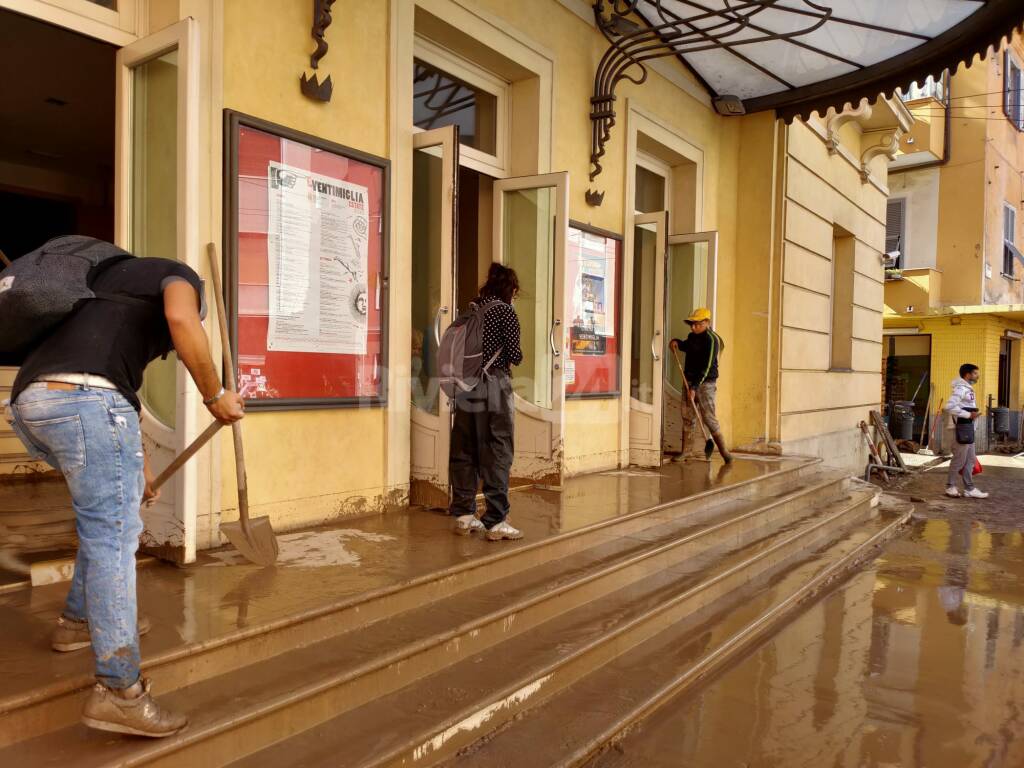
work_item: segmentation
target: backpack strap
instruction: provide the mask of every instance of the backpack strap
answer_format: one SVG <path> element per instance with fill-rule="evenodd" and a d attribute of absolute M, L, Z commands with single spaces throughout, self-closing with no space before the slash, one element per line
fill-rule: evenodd
<path fill-rule="evenodd" d="M 119 303 L 126 305 L 138 307 L 144 307 L 156 310 L 161 307 L 156 301 L 144 299 L 123 294 L 93 291 L 97 299 Z"/>
<path fill-rule="evenodd" d="M 98 299 L 120 303 L 125 305 L 158 309 L 161 305 L 156 301 L 139 298 L 123 294 L 93 290 L 94 296 Z M 90 289 L 95 281 L 105 272 L 118 264 L 135 257 L 129 254 L 122 254 L 106 259 L 91 269 L 86 281 Z M 74 252 L 84 249 L 80 246 L 73 251 Z M 86 247 L 93 245 L 95 243 L 87 243 Z"/>
<path fill-rule="evenodd" d="M 482 367 L 482 373 L 485 374 L 489 371 L 490 368 L 495 362 L 503 350 L 500 346 L 498 349 L 486 364 Z"/>

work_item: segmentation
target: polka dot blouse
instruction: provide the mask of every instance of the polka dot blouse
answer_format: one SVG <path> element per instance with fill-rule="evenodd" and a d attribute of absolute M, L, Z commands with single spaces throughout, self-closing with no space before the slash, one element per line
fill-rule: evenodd
<path fill-rule="evenodd" d="M 523 359 L 521 348 L 521 331 L 518 318 L 512 306 L 494 297 L 482 297 L 475 300 L 482 308 L 489 308 L 485 315 L 482 344 L 483 360 L 488 362 L 498 349 L 502 349 L 491 370 L 500 370 L 510 375 L 512 365 L 520 365 Z M 500 306 L 489 307 L 495 303 Z"/>

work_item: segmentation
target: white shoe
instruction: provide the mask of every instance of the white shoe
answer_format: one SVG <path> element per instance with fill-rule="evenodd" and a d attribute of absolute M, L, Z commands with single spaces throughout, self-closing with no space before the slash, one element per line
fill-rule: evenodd
<path fill-rule="evenodd" d="M 484 524 L 474 515 L 469 514 L 456 517 L 455 524 L 455 532 L 459 535 L 468 535 L 475 531 L 479 531 L 484 529 Z"/>
<path fill-rule="evenodd" d="M 963 495 L 968 498 L 983 499 L 988 498 L 989 494 L 981 491 L 976 488 L 972 488 L 965 491 Z"/>
<path fill-rule="evenodd" d="M 950 497 L 957 498 L 961 495 L 958 489 L 954 486 L 948 486 L 945 490 L 945 494 Z"/>
<path fill-rule="evenodd" d="M 506 522 L 502 522 L 487 530 L 486 537 L 489 541 L 516 540 L 523 538 L 523 533 Z"/>

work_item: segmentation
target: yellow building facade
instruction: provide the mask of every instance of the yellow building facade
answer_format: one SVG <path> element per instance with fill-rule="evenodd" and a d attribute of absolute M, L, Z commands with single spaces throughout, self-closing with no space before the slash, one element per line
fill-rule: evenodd
<path fill-rule="evenodd" d="M 923 433 L 924 409 L 930 398 L 932 415 L 949 392 L 961 364 L 970 362 L 981 367 L 981 379 L 976 389 L 981 406 L 1010 410 L 999 436 L 1019 437 L 1019 415 L 1024 399 L 1020 345 L 1024 326 L 1024 290 L 1021 286 L 1024 263 L 1019 254 L 1024 244 L 1024 191 L 1019 184 L 1024 167 L 1024 116 L 1021 112 L 1021 67 L 1024 63 L 1024 42 L 1018 34 L 944 77 L 906 89 L 905 102 L 917 121 L 914 131 L 902 140 L 899 154 L 890 166 L 887 248 L 891 258 L 885 286 L 885 352 L 888 368 L 888 400 L 916 400 L 915 440 Z M 986 446 L 996 425 L 985 421 L 982 442 Z M 927 372 L 925 385 L 917 386 Z"/>
<path fill-rule="evenodd" d="M 902 137 L 916 130 L 912 113 L 897 99 L 788 124 L 769 113 L 723 117 L 691 71 L 672 58 L 651 63 L 648 81 L 618 86 L 615 123 L 593 182 L 590 101 L 596 64 L 608 46 L 583 0 L 399 0 L 335 5 L 315 72 L 309 3 L 268 0 L 155 0 L 101 5 L 83 0 L 1 0 L 0 11 L 41 44 L 69 29 L 96 42 L 117 100 L 109 105 L 109 224 L 86 232 L 184 260 L 208 280 L 207 242 L 223 254 L 236 357 L 251 403 L 243 428 L 251 509 L 281 531 L 420 502 L 439 506 L 447 456 L 444 399 L 416 388 L 431 363 L 432 343 L 481 282 L 490 261 L 505 260 L 527 277 L 518 305 L 528 356 L 517 378 L 517 480 L 560 490 L 562 479 L 583 473 L 660 464 L 672 444 L 680 393 L 666 345 L 692 307 L 706 303 L 726 344 L 717 407 L 728 444 L 749 452 L 809 454 L 858 472 L 866 460 L 857 425 L 879 400 L 888 165 Z M 297 392 L 318 376 L 324 392 L 336 392 L 312 349 L 275 337 L 287 356 L 275 358 L 267 318 L 268 252 L 251 250 L 273 227 L 260 222 L 267 193 L 267 166 L 246 165 L 272 139 L 278 169 L 308 163 L 321 180 L 365 170 L 371 205 L 369 282 L 354 306 L 374 319 L 353 368 L 351 393 L 273 397 L 274 387 Z M 220 542 L 219 525 L 238 516 L 232 442 L 221 435 L 181 474 L 146 521 L 149 547 L 183 563 Z M 209 418 L 186 374 L 170 361 L 147 374 L 145 438 L 161 464 L 204 430 Z M 434 109 L 431 128 L 419 125 L 426 102 L 446 88 L 475 98 L 475 122 L 458 136 Z M 27 464 L 9 433 L 3 433 L 3 470 L 23 471 Z M 299 81 L 314 75 L 334 86 L 328 102 L 303 95 Z M 606 267 L 584 262 L 583 247 L 604 248 Z M 583 312 L 603 331 L 581 334 Z M 430 77 L 437 87 L 426 96 L 419 90 Z"/>

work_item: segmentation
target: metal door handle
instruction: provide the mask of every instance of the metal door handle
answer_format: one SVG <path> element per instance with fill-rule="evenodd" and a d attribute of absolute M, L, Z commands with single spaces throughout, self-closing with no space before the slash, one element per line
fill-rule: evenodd
<path fill-rule="evenodd" d="M 549 343 L 553 356 L 557 358 L 560 356 L 560 351 L 556 347 L 554 339 L 554 334 L 555 330 L 561 323 L 560 319 L 554 319 L 549 334 Z"/>
<path fill-rule="evenodd" d="M 661 330 L 656 330 L 652 339 L 651 344 L 651 349 L 652 357 L 654 361 L 660 361 L 660 356 L 656 349 L 656 345 L 661 334 Z"/>
<path fill-rule="evenodd" d="M 441 314 L 447 314 L 449 310 L 447 306 L 440 306 L 435 316 L 434 327 L 435 344 L 439 347 L 440 343 L 440 334 Z"/>

